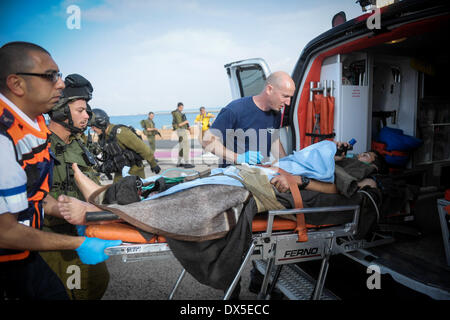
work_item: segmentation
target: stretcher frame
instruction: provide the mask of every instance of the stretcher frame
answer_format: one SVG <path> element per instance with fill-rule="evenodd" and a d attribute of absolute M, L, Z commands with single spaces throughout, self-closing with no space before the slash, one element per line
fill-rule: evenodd
<path fill-rule="evenodd" d="M 346 236 L 352 236 L 356 233 L 359 220 L 359 216 L 360 208 L 358 204 L 353 206 L 340 206 L 311 208 L 293 209 L 269 211 L 268 216 L 268 222 L 266 231 L 253 237 L 252 242 L 242 263 L 233 281 L 224 296 L 224 300 L 228 300 L 233 292 L 240 278 L 243 271 L 249 262 L 254 259 L 266 260 L 267 264 L 262 285 L 257 298 L 264 299 L 268 297 L 268 286 L 271 273 L 274 266 L 280 266 L 286 264 L 322 259 L 322 264 L 318 279 L 313 294 L 312 299 L 316 300 L 321 296 L 329 264 L 329 258 L 335 250 L 336 238 Z M 308 229 L 308 242 L 298 242 L 298 235 L 295 231 L 289 232 L 280 231 L 276 232 L 273 231 L 273 224 L 275 216 L 289 215 L 301 213 L 313 213 L 337 211 L 349 211 L 353 211 L 353 218 L 352 222 L 341 225 L 333 226 L 325 228 Z M 302 252 L 306 253 L 296 257 L 286 257 L 286 252 L 290 251 Z M 282 268 L 278 267 L 272 282 L 276 282 L 281 269 Z M 284 256 L 281 252 L 285 252 Z"/>
<path fill-rule="evenodd" d="M 271 295 L 268 291 L 269 281 L 273 267 L 277 267 L 271 286 L 273 288 L 283 265 L 314 260 L 322 260 L 318 278 L 311 296 L 311 300 L 319 300 L 322 295 L 329 265 L 330 256 L 389 243 L 395 241 L 391 237 L 375 234 L 370 241 L 353 239 L 358 227 L 360 214 L 360 205 L 349 205 L 347 206 L 335 206 L 311 208 L 276 210 L 268 212 L 268 219 L 266 231 L 253 234 L 251 243 L 239 268 L 232 282 L 226 291 L 223 299 L 228 300 L 236 287 L 245 268 L 253 260 L 265 260 L 267 264 L 262 285 L 258 295 L 258 299 L 266 299 Z M 301 213 L 346 212 L 344 211 L 353 211 L 353 220 L 347 223 L 325 227 L 312 228 L 308 229 L 308 242 L 298 242 L 298 235 L 295 230 L 273 231 L 274 220 L 276 216 L 291 215 Z M 109 255 L 121 255 L 123 262 L 150 260 L 172 256 L 172 253 L 167 243 L 137 244 L 125 243 L 119 246 L 106 248 L 105 253 Z M 168 297 L 171 301 L 187 271 L 183 269 L 177 279 Z M 294 251 L 301 254 L 294 257 L 285 257 L 288 251 Z"/>

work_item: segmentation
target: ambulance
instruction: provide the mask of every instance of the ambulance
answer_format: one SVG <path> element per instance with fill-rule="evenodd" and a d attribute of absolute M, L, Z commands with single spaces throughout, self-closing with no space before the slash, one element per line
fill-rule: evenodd
<path fill-rule="evenodd" d="M 394 212 L 382 213 L 383 219 L 379 226 L 380 230 L 392 234 L 395 239 L 392 243 L 370 249 L 362 249 L 344 253 L 345 258 L 365 267 L 375 266 L 379 273 L 411 291 L 432 299 L 450 299 L 450 270 L 449 224 L 450 184 L 450 90 L 448 77 L 450 73 L 449 53 L 446 44 L 449 39 L 450 23 L 450 2 L 437 0 L 371 1 L 360 1 L 363 15 L 348 21 L 342 11 L 332 18 L 332 28 L 309 42 L 302 51 L 291 75 L 297 87 L 290 104 L 282 112 L 281 139 L 287 154 L 325 139 L 340 141 L 357 140 L 352 153 L 359 153 L 374 149 L 383 154 L 389 165 L 389 175 L 393 180 L 417 188 L 417 192 L 405 205 Z M 263 58 L 257 58 L 227 63 L 225 67 L 234 99 L 259 94 L 271 70 Z M 318 95 L 329 102 L 323 110 L 313 104 Z"/>

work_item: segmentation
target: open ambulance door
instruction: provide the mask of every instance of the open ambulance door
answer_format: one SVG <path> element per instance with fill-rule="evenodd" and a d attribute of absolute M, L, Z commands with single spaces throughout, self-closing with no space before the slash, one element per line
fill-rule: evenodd
<path fill-rule="evenodd" d="M 270 69 L 266 62 L 260 58 L 256 58 L 254 59 L 250 59 L 228 63 L 224 66 L 226 70 L 230 85 L 232 97 L 233 100 L 248 96 L 258 95 L 264 87 L 264 82 L 270 74 Z"/>
<path fill-rule="evenodd" d="M 226 70 L 230 85 L 232 100 L 250 96 L 258 95 L 264 88 L 265 81 L 271 72 L 269 67 L 265 60 L 261 58 L 253 58 L 229 63 L 224 66 Z M 292 153 L 292 146 L 289 128 L 282 125 L 280 132 L 280 139 L 287 154 Z M 284 123 L 283 118 L 288 117 L 288 114 L 285 114 L 285 110 L 282 110 L 282 124 Z"/>

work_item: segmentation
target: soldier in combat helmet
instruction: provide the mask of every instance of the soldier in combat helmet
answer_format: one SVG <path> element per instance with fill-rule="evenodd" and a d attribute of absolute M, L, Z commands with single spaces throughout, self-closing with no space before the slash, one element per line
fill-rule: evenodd
<path fill-rule="evenodd" d="M 161 170 L 156 161 L 154 154 L 150 148 L 135 131 L 134 128 L 123 125 L 110 124 L 108 113 L 101 109 L 96 108 L 92 110 L 93 114 L 93 121 L 91 121 L 91 126 L 95 132 L 99 135 L 99 144 L 102 150 L 102 164 L 99 170 L 108 175 L 114 174 L 114 183 L 122 178 L 122 169 L 126 166 L 130 167 L 129 174 L 145 179 L 144 160 L 149 163 L 152 172 L 158 174 Z"/>
<path fill-rule="evenodd" d="M 51 120 L 48 127 L 52 133 L 50 137 L 51 149 L 56 159 L 53 171 L 53 185 L 49 193 L 56 199 L 62 194 L 74 197 L 81 200 L 85 200 L 75 183 L 73 175 L 72 164 L 77 163 L 79 168 L 96 183 L 100 185 L 99 175 L 94 168 L 96 164 L 94 158 L 86 148 L 86 137 L 83 133 L 87 127 L 89 119 L 93 116 L 88 102 L 92 96 L 93 89 L 91 83 L 80 74 L 70 74 L 65 79 L 65 88 L 59 101 L 48 114 Z M 65 286 L 70 298 L 77 300 L 92 300 L 101 299 L 107 287 L 109 280 L 109 274 L 105 262 L 95 265 L 87 265 L 82 263 L 75 251 L 46 251 L 39 253 L 47 263 L 60 278 Z M 69 235 L 77 235 L 77 231 L 75 226 L 62 219 L 45 215 L 44 230 Z M 68 271 L 68 267 L 73 265 L 80 266 L 81 281 L 79 288 L 68 286 L 67 280 L 73 273 Z"/>

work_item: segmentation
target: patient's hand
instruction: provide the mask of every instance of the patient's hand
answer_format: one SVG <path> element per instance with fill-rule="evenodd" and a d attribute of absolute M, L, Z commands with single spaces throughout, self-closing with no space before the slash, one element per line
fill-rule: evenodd
<path fill-rule="evenodd" d="M 282 193 L 286 192 L 290 189 L 289 187 L 289 183 L 287 177 L 282 175 L 278 175 L 271 179 L 270 183 L 275 186 L 275 187 L 278 191 Z"/>
<path fill-rule="evenodd" d="M 348 148 L 349 146 L 350 145 L 346 142 L 335 141 L 335 143 L 338 151 L 339 148 L 344 147 Z M 346 156 L 346 152 L 344 152 L 340 155 L 335 155 L 334 160 L 337 161 L 343 160 Z"/>
<path fill-rule="evenodd" d="M 370 186 L 372 188 L 377 188 L 377 184 L 376 183 L 373 179 L 369 178 L 366 178 L 358 182 L 358 187 L 361 189 L 366 186 Z"/>

